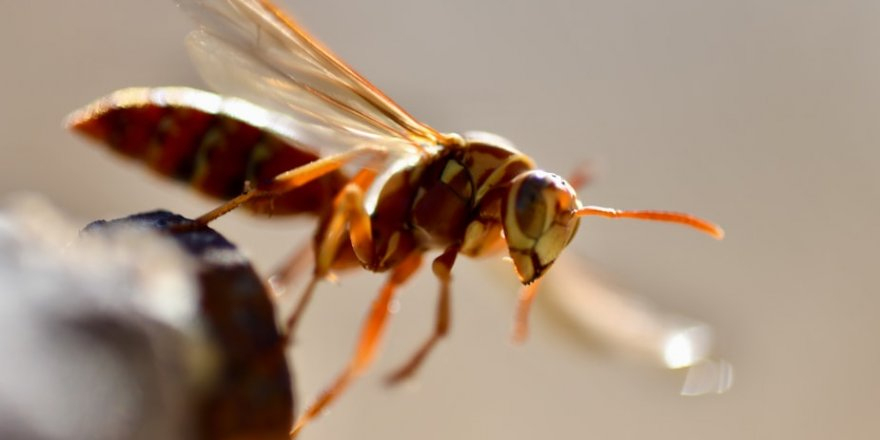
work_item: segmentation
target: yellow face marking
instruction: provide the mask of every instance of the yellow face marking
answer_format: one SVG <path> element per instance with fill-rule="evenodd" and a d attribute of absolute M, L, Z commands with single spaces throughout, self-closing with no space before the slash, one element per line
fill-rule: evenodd
<path fill-rule="evenodd" d="M 542 236 L 535 245 L 533 252 L 537 257 L 541 264 L 545 266 L 553 262 L 556 258 L 567 245 L 572 233 L 571 227 L 554 223 Z"/>
<path fill-rule="evenodd" d="M 514 264 L 514 268 L 522 282 L 530 282 L 534 280 L 536 276 L 536 269 L 533 264 L 533 261 L 529 253 L 518 251 L 511 251 L 510 256 Z"/>

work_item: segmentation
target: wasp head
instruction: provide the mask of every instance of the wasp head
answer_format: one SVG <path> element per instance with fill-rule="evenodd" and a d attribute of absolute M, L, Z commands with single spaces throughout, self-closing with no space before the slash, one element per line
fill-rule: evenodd
<path fill-rule="evenodd" d="M 574 190 L 570 184 L 557 175 L 538 170 L 531 170 L 521 174 L 513 179 L 501 211 L 502 226 L 509 249 L 510 255 L 522 284 L 529 284 L 542 276 L 572 239 L 578 227 L 580 219 L 574 214 L 580 206 Z"/>

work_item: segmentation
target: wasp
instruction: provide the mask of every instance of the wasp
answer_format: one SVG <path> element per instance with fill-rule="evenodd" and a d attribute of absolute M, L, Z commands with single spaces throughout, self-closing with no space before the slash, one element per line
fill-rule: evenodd
<path fill-rule="evenodd" d="M 440 284 L 434 331 L 390 380 L 398 381 L 412 375 L 449 328 L 451 271 L 459 255 L 478 258 L 506 249 L 523 289 L 516 312 L 516 337 L 525 337 L 527 313 L 541 279 L 575 235 L 583 216 L 596 216 L 680 223 L 721 239 L 724 231 L 714 224 L 688 214 L 664 211 L 629 211 L 582 205 L 572 185 L 560 176 L 539 169 L 533 160 L 501 137 L 486 133 L 444 134 L 413 117 L 314 38 L 289 15 L 267 0 L 177 0 L 178 5 L 199 25 L 187 38 L 187 45 L 204 81 L 221 95 L 187 88 L 135 88 L 118 91 L 72 114 L 67 122 L 73 129 L 105 143 L 118 152 L 141 161 L 160 174 L 182 180 L 204 193 L 227 201 L 196 220 L 203 225 L 240 206 L 263 215 L 312 214 L 319 219 L 311 246 L 315 269 L 287 325 L 288 339 L 319 281 L 340 269 L 355 267 L 389 273 L 366 318 L 353 356 L 337 378 L 296 421 L 290 434 L 293 438 L 371 364 L 388 319 L 389 307 L 399 287 L 421 267 L 424 254 L 439 250 L 430 267 Z"/>

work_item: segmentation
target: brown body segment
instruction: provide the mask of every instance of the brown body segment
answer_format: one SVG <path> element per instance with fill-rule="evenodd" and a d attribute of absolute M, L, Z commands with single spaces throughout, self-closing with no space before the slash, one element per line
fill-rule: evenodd
<path fill-rule="evenodd" d="M 118 153 L 142 162 L 157 173 L 189 184 L 204 194 L 221 199 L 230 199 L 241 194 L 248 186 L 257 188 L 270 184 L 277 175 L 317 160 L 320 156 L 316 152 L 288 141 L 272 132 L 229 114 L 206 111 L 196 106 L 186 106 L 181 103 L 157 102 L 151 99 L 148 88 L 135 99 L 125 93 L 138 89 L 129 89 L 115 94 L 70 117 L 70 126 L 75 130 L 105 144 Z M 340 171 L 335 171 L 271 199 L 257 199 L 249 201 L 245 206 L 254 212 L 273 215 L 320 214 L 328 208 L 328 203 L 349 179 Z"/>
<path fill-rule="evenodd" d="M 467 232 L 475 222 L 482 224 L 487 231 L 500 223 L 500 203 L 493 203 L 502 194 L 492 191 L 505 186 L 512 177 L 532 168 L 532 162 L 516 151 L 505 147 L 478 142 L 470 142 L 464 145 L 446 147 L 437 154 L 391 176 L 381 189 L 376 207 L 370 214 L 372 226 L 372 238 L 377 260 L 361 262 L 370 270 L 382 272 L 389 269 L 415 250 L 422 252 L 433 249 L 445 249 L 451 246 L 467 246 L 471 249 L 482 248 L 490 241 L 501 240 L 500 229 L 494 229 L 496 233 L 468 239 Z M 479 252 L 467 252 L 469 256 Z"/>
<path fill-rule="evenodd" d="M 412 224 L 421 242 L 427 247 L 444 248 L 449 245 L 462 240 L 467 227 L 475 218 L 477 206 L 482 204 L 487 194 L 494 188 L 504 186 L 512 177 L 535 166 L 517 151 L 480 142 L 470 142 L 465 145 L 446 148 L 438 159 L 428 165 L 424 176 L 419 183 L 419 190 L 411 208 Z"/>

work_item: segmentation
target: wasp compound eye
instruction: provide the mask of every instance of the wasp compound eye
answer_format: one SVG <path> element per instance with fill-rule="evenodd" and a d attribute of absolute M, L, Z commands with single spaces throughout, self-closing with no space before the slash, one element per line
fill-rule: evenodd
<path fill-rule="evenodd" d="M 547 180 L 533 173 L 529 173 L 520 183 L 517 190 L 511 195 L 514 199 L 513 216 L 516 229 L 529 239 L 536 240 L 543 234 L 552 214 L 551 209 L 548 205 L 552 201 L 546 191 L 550 188 Z"/>

